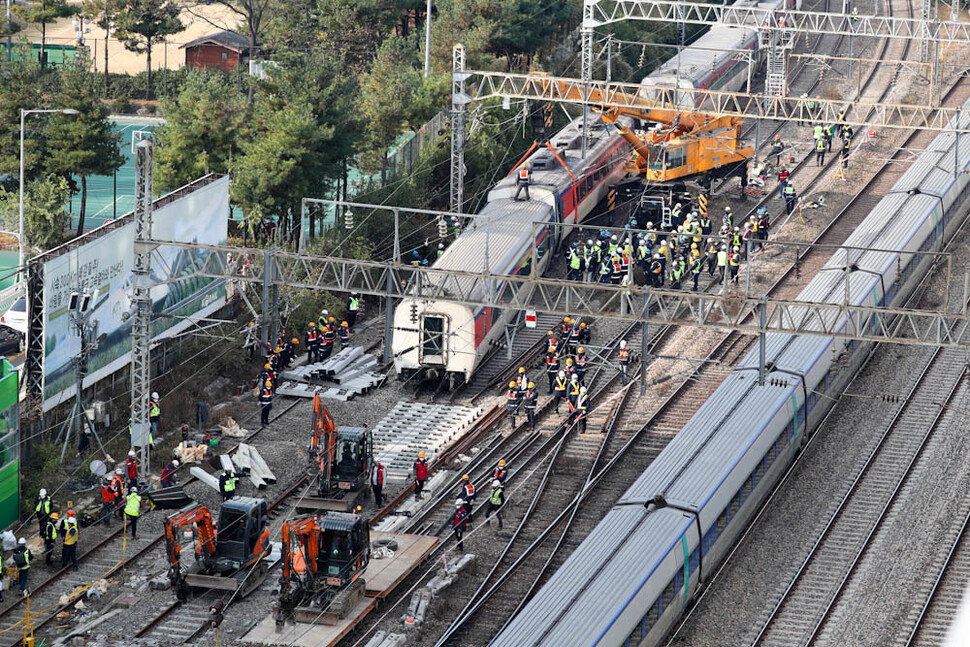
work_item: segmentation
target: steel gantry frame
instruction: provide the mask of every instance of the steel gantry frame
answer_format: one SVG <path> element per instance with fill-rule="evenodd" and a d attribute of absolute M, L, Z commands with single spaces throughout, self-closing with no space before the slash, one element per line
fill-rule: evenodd
<path fill-rule="evenodd" d="M 942 43 L 970 43 L 970 22 L 878 15 L 853 15 L 845 13 L 787 9 L 777 11 L 756 5 L 714 4 L 688 0 L 584 0 L 583 25 L 592 28 L 628 20 L 638 20 L 705 25 L 742 26 L 752 28 L 780 29 L 821 34 L 847 34 L 883 38 L 926 39 L 938 40 Z"/>
<path fill-rule="evenodd" d="M 958 106 L 932 106 L 874 101 L 861 98 L 852 101 L 821 98 L 811 99 L 815 106 L 809 107 L 809 99 L 699 88 L 669 87 L 640 83 L 626 83 L 558 77 L 536 74 L 520 74 L 486 71 L 473 71 L 468 73 L 473 84 L 469 93 L 474 101 L 495 97 L 507 97 L 530 100 L 599 105 L 619 108 L 683 110 L 682 103 L 689 97 L 696 107 L 690 110 L 714 115 L 801 122 L 846 123 L 858 126 L 867 125 L 897 129 L 957 130 L 970 133 L 970 123 L 959 128 L 951 121 L 959 111 Z"/>
<path fill-rule="evenodd" d="M 486 271 L 446 271 L 408 265 L 395 258 L 382 262 L 293 252 L 154 240 L 152 244 L 208 251 L 195 270 L 200 277 L 225 278 L 228 270 L 226 260 L 248 254 L 268 265 L 274 283 L 281 286 L 360 293 L 392 299 L 418 296 L 477 307 L 499 307 L 511 310 L 531 310 L 563 316 L 603 317 L 663 325 L 696 326 L 749 334 L 780 333 L 833 337 L 852 340 L 970 348 L 970 313 L 965 305 L 956 311 L 934 311 L 905 308 L 862 306 L 849 303 L 811 302 L 751 295 L 726 295 L 576 282 L 533 275 L 494 275 Z M 449 216 L 453 213 L 337 201 L 319 200 L 322 204 L 385 211 L 397 218 L 401 212 Z M 257 266 L 246 276 L 232 276 L 234 280 L 263 284 L 265 267 Z M 964 270 L 964 286 L 970 286 L 970 268 Z M 638 307 L 620 308 L 624 298 Z M 808 248 L 810 243 L 785 243 Z M 959 303 L 967 304 L 967 294 Z"/>
<path fill-rule="evenodd" d="M 453 212 L 461 212 L 464 201 L 463 192 L 463 183 L 465 171 L 464 159 L 465 137 L 465 109 L 471 99 L 466 93 L 465 82 L 469 75 L 465 72 L 465 47 L 461 44 L 456 44 L 453 48 L 451 127 L 450 203 L 450 207 Z"/>

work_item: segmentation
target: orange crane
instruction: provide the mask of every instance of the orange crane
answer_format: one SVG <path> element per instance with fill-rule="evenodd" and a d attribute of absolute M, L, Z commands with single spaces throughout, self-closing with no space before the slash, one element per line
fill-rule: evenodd
<path fill-rule="evenodd" d="M 183 601 L 188 599 L 191 587 L 237 591 L 243 596 L 248 595 L 264 580 L 268 572 L 268 566 L 263 559 L 270 550 L 265 500 L 246 497 L 238 497 L 222 503 L 218 524 L 214 523 L 210 511 L 197 502 L 167 517 L 163 523 L 170 566 L 169 577 L 178 599 Z M 195 538 L 195 555 L 198 572 L 183 572 L 181 562 L 183 531 L 192 527 Z"/>
<path fill-rule="evenodd" d="M 644 175 L 649 181 L 666 182 L 703 174 L 722 176 L 731 174 L 754 154 L 754 147 L 745 145 L 741 140 L 742 118 L 729 116 L 712 116 L 708 114 L 658 107 L 655 101 L 640 97 L 643 108 L 620 107 L 614 104 L 598 90 L 591 90 L 588 102 L 602 114 L 603 121 L 614 125 L 620 134 L 631 146 L 637 155 L 627 170 Z M 578 103 L 583 101 L 582 84 L 550 79 L 544 82 L 543 95 Z M 621 121 L 621 116 L 655 124 L 645 135 L 639 135 Z"/>
<path fill-rule="evenodd" d="M 284 522 L 282 530 L 282 572 L 279 597 L 274 609 L 277 626 L 282 626 L 288 620 L 324 623 L 342 618 L 364 597 L 365 585 L 362 575 L 369 562 L 370 552 L 369 524 L 360 515 L 340 512 L 325 512 L 321 514 L 301 516 Z"/>

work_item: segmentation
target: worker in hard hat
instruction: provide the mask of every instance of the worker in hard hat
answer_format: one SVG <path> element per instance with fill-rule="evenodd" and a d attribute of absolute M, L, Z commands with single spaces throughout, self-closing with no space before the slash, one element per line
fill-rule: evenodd
<path fill-rule="evenodd" d="M 37 517 L 39 534 L 43 538 L 47 521 L 52 511 L 52 501 L 48 494 L 46 489 L 41 488 L 38 494 L 34 510 Z"/>
<path fill-rule="evenodd" d="M 348 321 L 342 321 L 339 328 L 337 330 L 337 335 L 340 341 L 342 349 L 347 347 L 350 344 L 352 336 Z"/>
<path fill-rule="evenodd" d="M 475 487 L 468 474 L 462 475 L 459 497 L 464 501 L 464 505 L 467 515 L 467 519 L 469 524 L 473 521 L 473 507 L 477 494 Z"/>
<path fill-rule="evenodd" d="M 535 384 L 533 382 L 529 382 L 525 391 L 522 395 L 522 401 L 528 421 L 530 432 L 535 429 L 536 410 L 537 406 L 538 394 Z"/>
<path fill-rule="evenodd" d="M 506 461 L 504 459 L 500 459 L 497 464 L 497 465 L 493 470 L 492 476 L 493 480 L 498 480 L 503 483 L 507 477 L 506 465 Z"/>
<path fill-rule="evenodd" d="M 126 472 L 129 487 L 136 486 L 138 481 L 138 473 L 139 463 L 135 450 L 130 450 L 125 463 Z"/>
<path fill-rule="evenodd" d="M 175 473 L 179 466 L 179 460 L 175 459 L 167 463 L 160 476 L 160 481 L 161 487 L 169 487 L 175 485 L 177 482 L 177 477 Z"/>
<path fill-rule="evenodd" d="M 269 424 L 269 417 L 272 409 L 273 393 L 273 382 L 267 379 L 263 384 L 259 394 L 259 402 L 261 409 L 261 423 L 264 427 Z"/>
<path fill-rule="evenodd" d="M 486 523 L 490 522 L 490 518 L 494 512 L 498 521 L 498 528 L 502 530 L 502 511 L 501 509 L 504 504 L 504 487 L 502 481 L 494 479 L 491 485 L 491 492 L 488 501 L 485 514 Z"/>
<path fill-rule="evenodd" d="M 515 201 L 519 201 L 520 194 L 524 189 L 525 195 L 525 200 L 527 201 L 531 200 L 529 191 L 529 187 L 531 183 L 531 169 L 528 163 L 526 162 L 521 165 L 517 171 L 516 182 L 517 189 L 514 198 Z"/>
<path fill-rule="evenodd" d="M 52 561 L 53 551 L 56 544 L 57 534 L 57 530 L 59 522 L 59 514 L 55 511 L 50 514 L 42 531 L 42 535 L 44 542 L 44 548 L 45 564 L 52 567 Z"/>
<path fill-rule="evenodd" d="M 26 545 L 26 539 L 22 537 L 18 539 L 18 545 L 13 554 L 13 559 L 18 571 L 18 579 L 19 591 L 22 595 L 27 593 L 27 587 L 30 565 L 33 555 Z"/>
<path fill-rule="evenodd" d="M 515 381 L 509 381 L 509 388 L 506 394 L 506 406 L 510 424 L 510 428 L 514 429 L 516 425 L 515 420 L 519 405 L 521 392 L 519 390 Z"/>
<path fill-rule="evenodd" d="M 428 466 L 425 451 L 420 451 L 417 459 L 413 465 L 413 470 L 415 481 L 415 498 L 419 500 L 423 498 L 423 491 L 424 485 L 428 478 Z"/>
<path fill-rule="evenodd" d="M 128 495 L 124 511 L 126 523 L 131 529 L 131 539 L 137 539 L 137 522 L 140 515 L 141 503 L 141 496 L 139 495 L 137 487 L 132 487 Z"/>
<path fill-rule="evenodd" d="M 461 498 L 455 500 L 455 511 L 452 522 L 453 531 L 456 539 L 458 550 L 464 552 L 463 539 L 463 535 L 467 527 L 467 515 L 465 503 Z"/>
<path fill-rule="evenodd" d="M 149 443 L 149 447 L 153 448 L 153 439 L 157 432 L 161 414 L 160 403 L 160 398 L 158 392 L 152 392 L 150 401 L 149 402 L 149 420 L 150 424 Z"/>

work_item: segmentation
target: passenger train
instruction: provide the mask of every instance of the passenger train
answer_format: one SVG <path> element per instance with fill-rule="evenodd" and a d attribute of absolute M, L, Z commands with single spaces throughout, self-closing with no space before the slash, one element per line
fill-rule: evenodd
<path fill-rule="evenodd" d="M 580 224 L 605 195 L 608 186 L 624 176 L 624 163 L 632 151 L 612 127 L 595 118 L 586 157 L 582 157 L 581 120 L 575 120 L 552 138 L 550 144 L 568 167 L 567 171 L 549 148 L 541 147 L 527 159 L 532 169 L 531 201 L 515 202 L 515 177 L 506 177 L 489 192 L 486 206 L 434 264 L 434 269 L 482 272 L 486 270 L 495 275 L 519 273 L 530 270 L 532 222 Z M 473 308 L 443 301 L 424 299 L 417 295 L 402 300 L 395 311 L 392 349 L 396 375 L 407 378 L 418 372 L 431 379 L 448 378 L 453 386 L 469 380 L 492 345 L 502 336 L 505 324 L 516 313 L 500 308 Z M 737 51 L 757 49 L 756 30 L 752 28 L 715 27 L 643 80 L 647 83 L 683 87 L 683 83 L 705 88 L 740 90 L 748 74 L 748 66 Z M 541 246 L 537 272 L 543 272 L 562 238 L 569 234 L 569 227 L 539 227 L 535 242 Z M 743 0 L 736 5 L 755 5 L 770 9 L 795 6 L 798 0 L 774 0 L 759 3 Z M 674 150 L 665 154 L 665 167 L 687 164 L 686 153 L 679 158 Z M 493 287 L 497 295 L 504 287 L 498 280 Z"/>
<path fill-rule="evenodd" d="M 582 119 L 576 119 L 551 139 L 550 147 L 540 147 L 528 159 L 532 171 L 529 200 L 515 201 L 516 181 L 513 173 L 501 181 L 488 193 L 486 206 L 434 263 L 433 269 L 484 272 L 496 275 L 524 274 L 531 271 L 533 223 L 543 223 L 535 228 L 535 244 L 537 248 L 537 272 L 543 272 L 562 238 L 570 233 L 572 227 L 550 227 L 554 223 L 572 224 L 581 223 L 606 193 L 608 187 L 624 174 L 623 165 L 631 150 L 614 129 L 594 116 L 585 158 L 582 153 Z M 491 345 L 502 335 L 507 318 L 515 314 L 499 307 L 472 307 L 446 301 L 422 299 L 418 293 L 426 289 L 434 293 L 438 277 L 428 276 L 431 285 L 409 287 L 416 295 L 401 300 L 395 312 L 393 345 L 396 374 L 407 377 L 420 370 L 429 378 L 448 377 L 453 387 L 469 379 Z M 497 279 L 492 289 L 497 296 L 505 286 Z"/>
<path fill-rule="evenodd" d="M 490 644 L 494 647 L 563 646 L 650 646 L 660 644 L 725 556 L 864 359 L 871 344 L 830 337 L 771 334 L 766 335 L 766 381 L 758 385 L 758 348 L 746 356 L 527 605 Z M 916 250 L 938 250 L 967 216 L 970 161 L 970 140 L 941 132 L 799 295 L 799 299 L 841 303 L 847 296 L 856 305 L 900 306 L 927 271 L 933 258 Z M 849 251 L 850 246 L 899 251 Z M 970 115 L 960 114 L 961 128 L 970 124 Z M 835 321 L 837 329 L 845 326 L 845 319 Z M 954 178 L 954 160 L 958 160 L 959 171 Z M 874 318 L 861 323 L 875 327 Z"/>

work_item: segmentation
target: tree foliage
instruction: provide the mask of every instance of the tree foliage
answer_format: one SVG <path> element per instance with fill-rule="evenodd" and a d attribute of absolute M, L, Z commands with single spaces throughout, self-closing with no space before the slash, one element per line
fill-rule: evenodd
<path fill-rule="evenodd" d="M 170 35 L 181 32 L 185 27 L 180 19 L 181 7 L 173 0 L 116 0 L 115 36 L 122 41 L 128 51 L 147 54 L 147 83 L 146 98 L 151 98 L 152 52 L 154 46 L 162 42 Z"/>
<path fill-rule="evenodd" d="M 108 119 L 109 109 L 100 101 L 100 94 L 94 76 L 88 73 L 88 59 L 80 55 L 72 64 L 65 66 L 61 72 L 61 88 L 56 98 L 57 107 L 78 110 L 78 115 L 51 115 L 46 132 L 48 153 L 44 163 L 48 172 L 64 177 L 73 183 L 72 176 L 80 177 L 80 187 L 71 186 L 72 192 L 81 194 L 77 235 L 83 232 L 86 213 L 87 177 L 94 175 L 111 175 L 123 165 L 124 159 L 119 150 L 120 136 L 114 132 Z"/>
<path fill-rule="evenodd" d="M 20 139 L 20 111 L 43 107 L 40 83 L 40 67 L 38 63 L 22 56 L 22 60 L 0 61 L 0 110 L 0 178 L 16 179 L 19 173 Z M 32 177 L 39 167 L 42 140 L 37 129 L 30 126 L 25 133 L 25 158 L 28 177 Z"/>
<path fill-rule="evenodd" d="M 26 22 L 41 25 L 41 64 L 46 66 L 46 28 L 48 24 L 55 22 L 59 19 L 80 13 L 80 8 L 70 4 L 65 0 L 40 0 L 36 2 L 20 5 L 15 5 L 14 12 Z"/>
<path fill-rule="evenodd" d="M 67 237 L 66 230 L 70 223 L 70 215 L 66 208 L 69 199 L 70 189 L 66 179 L 53 175 L 49 175 L 30 182 L 26 187 L 24 205 L 24 218 L 27 243 L 31 246 L 43 249 L 49 249 L 63 242 Z M 7 190 L 0 187 L 0 221 L 6 231 L 15 231 L 19 224 L 19 190 Z"/>
<path fill-rule="evenodd" d="M 230 162 L 234 154 L 238 153 L 238 141 L 246 110 L 245 102 L 225 76 L 218 73 L 195 72 L 189 75 L 182 90 L 175 99 L 161 102 L 167 122 L 155 132 L 163 144 L 155 152 L 155 184 L 163 191 L 172 190 L 210 172 L 225 173 L 230 171 Z"/>

